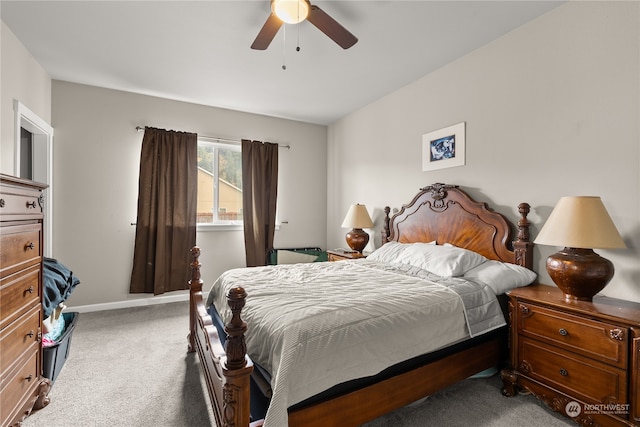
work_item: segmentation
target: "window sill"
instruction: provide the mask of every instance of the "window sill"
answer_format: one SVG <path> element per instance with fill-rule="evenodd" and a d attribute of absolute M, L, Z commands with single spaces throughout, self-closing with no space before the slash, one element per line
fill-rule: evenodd
<path fill-rule="evenodd" d="M 243 224 L 197 224 L 197 229 L 196 227 L 197 232 L 202 232 L 223 231 L 243 231 Z"/>
<path fill-rule="evenodd" d="M 207 232 L 228 231 L 243 231 L 243 224 L 197 224 L 196 231 L 199 232 Z M 276 231 L 280 229 L 281 223 L 277 223 L 275 227 Z"/>

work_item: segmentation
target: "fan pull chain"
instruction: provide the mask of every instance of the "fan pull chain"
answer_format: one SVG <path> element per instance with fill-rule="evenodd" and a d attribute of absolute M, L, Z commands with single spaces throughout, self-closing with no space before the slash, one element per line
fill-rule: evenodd
<path fill-rule="evenodd" d="M 283 61 L 282 70 L 286 70 L 286 30 L 287 24 L 283 25 Z"/>
<path fill-rule="evenodd" d="M 286 70 L 287 69 L 286 62 L 286 32 L 287 24 L 283 25 L 283 61 L 282 70 Z M 300 44 L 300 32 L 299 27 L 300 29 L 299 23 L 297 26 L 297 42 L 296 51 L 299 52 L 301 51 Z"/>
<path fill-rule="evenodd" d="M 300 30 L 299 32 L 300 26 L 300 21 L 297 26 L 297 44 L 296 51 L 299 52 L 300 50 L 299 42 L 300 38 Z M 298 20 L 299 22 L 300 14 L 300 1 L 297 2 L 298 12 Z"/>

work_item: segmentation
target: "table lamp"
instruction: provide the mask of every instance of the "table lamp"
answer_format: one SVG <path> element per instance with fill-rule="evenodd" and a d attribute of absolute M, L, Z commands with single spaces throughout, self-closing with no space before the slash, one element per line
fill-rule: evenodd
<path fill-rule="evenodd" d="M 342 228 L 351 228 L 353 229 L 346 234 L 346 242 L 351 249 L 357 252 L 361 253 L 366 246 L 369 240 L 369 234 L 362 229 L 365 228 L 372 228 L 374 225 L 365 206 L 360 204 L 355 204 L 351 205 L 343 222 Z"/>
<path fill-rule="evenodd" d="M 547 272 L 553 281 L 564 293 L 567 300 L 582 300 L 589 301 L 608 284 L 614 274 L 614 267 L 612 263 L 594 252 L 593 248 L 607 249 L 622 248 L 626 246 L 602 202 L 600 197 L 582 196 L 561 197 L 534 242 L 538 244 L 564 247 L 565 248 L 547 258 L 546 265 Z"/>

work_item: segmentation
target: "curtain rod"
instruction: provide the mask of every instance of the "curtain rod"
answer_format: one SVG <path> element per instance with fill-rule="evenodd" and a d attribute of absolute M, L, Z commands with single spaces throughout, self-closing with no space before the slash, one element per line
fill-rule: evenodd
<path fill-rule="evenodd" d="M 200 138 L 213 140 L 217 142 L 225 143 L 240 144 L 242 140 L 237 140 L 225 138 L 216 137 L 212 136 L 198 135 Z M 145 130 L 145 128 L 140 126 L 136 126 L 135 131 L 140 132 Z M 278 144 L 279 147 L 282 148 L 290 149 L 291 147 L 290 145 Z"/>

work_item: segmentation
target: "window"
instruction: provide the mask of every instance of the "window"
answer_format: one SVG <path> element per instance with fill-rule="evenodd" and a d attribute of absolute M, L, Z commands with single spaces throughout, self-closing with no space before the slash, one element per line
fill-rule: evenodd
<path fill-rule="evenodd" d="M 197 219 L 198 225 L 242 225 L 242 162 L 240 145 L 212 142 L 205 139 L 198 139 L 198 186 Z"/>

